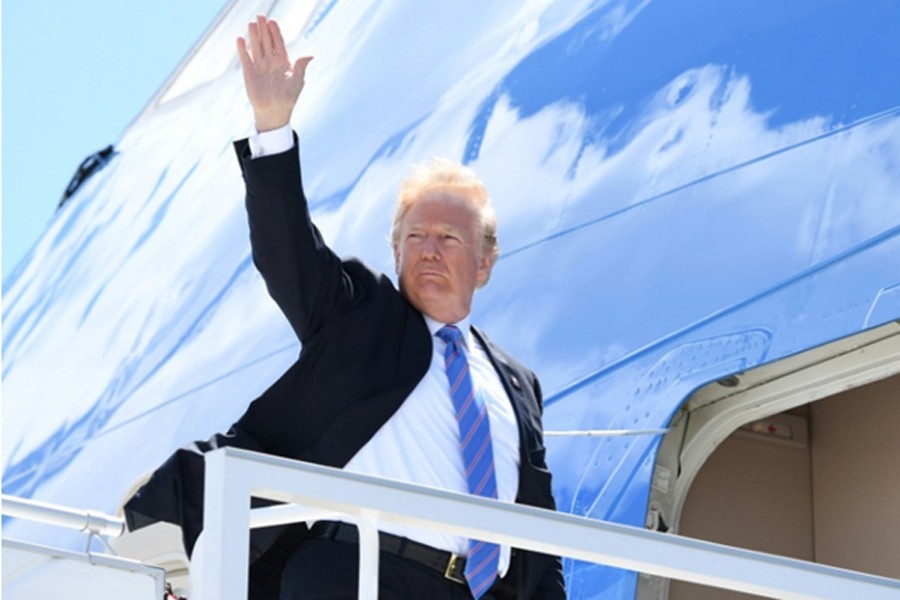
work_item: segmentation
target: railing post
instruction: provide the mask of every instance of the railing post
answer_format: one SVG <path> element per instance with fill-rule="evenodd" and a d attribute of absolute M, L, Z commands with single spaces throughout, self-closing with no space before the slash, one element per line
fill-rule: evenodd
<path fill-rule="evenodd" d="M 203 582 L 199 595 L 194 590 L 195 583 L 192 578 L 192 600 L 244 600 L 248 593 L 248 563 L 250 520 L 250 483 L 245 476 L 243 466 L 238 460 L 228 461 L 224 448 L 205 454 L 205 504 L 203 544 L 198 556 Z"/>
<path fill-rule="evenodd" d="M 358 600 L 377 600 L 377 596 L 379 584 L 378 580 L 379 564 L 379 538 L 377 526 L 374 516 L 367 514 L 357 519 L 357 524 L 359 535 L 360 558 L 358 592 Z M 370 511 L 363 511 L 369 514 Z"/>

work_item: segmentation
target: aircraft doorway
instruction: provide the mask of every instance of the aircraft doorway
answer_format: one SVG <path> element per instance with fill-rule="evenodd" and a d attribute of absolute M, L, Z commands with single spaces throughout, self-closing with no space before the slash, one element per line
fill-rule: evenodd
<path fill-rule="evenodd" d="M 663 441 L 656 460 L 647 521 L 648 528 L 892 578 L 900 579 L 900 510 L 900 437 L 896 432 L 900 417 L 900 325 L 893 323 L 699 388 L 684 404 Z M 756 596 L 641 575 L 636 596 L 639 600 L 737 600 Z"/>
<path fill-rule="evenodd" d="M 708 458 L 691 487 L 682 512 L 679 533 L 683 535 L 900 579 L 900 535 L 900 514 L 895 508 L 900 505 L 900 437 L 895 434 L 900 418 L 900 375 L 881 381 L 829 397 L 809 405 L 756 422 L 735 432 Z M 675 581 L 670 583 L 669 600 L 729 600 L 754 596 Z"/>

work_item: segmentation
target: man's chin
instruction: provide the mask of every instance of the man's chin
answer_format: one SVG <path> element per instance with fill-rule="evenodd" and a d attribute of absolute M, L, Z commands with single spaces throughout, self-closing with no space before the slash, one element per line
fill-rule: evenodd
<path fill-rule="evenodd" d="M 440 285 L 436 284 L 429 284 L 417 285 L 413 293 L 406 294 L 411 298 L 415 298 L 416 303 L 426 304 L 445 303 L 449 294 L 448 289 L 446 285 Z"/>
<path fill-rule="evenodd" d="M 446 285 L 430 284 L 427 283 L 416 285 L 414 289 L 405 289 L 404 292 L 407 298 L 416 308 L 422 312 L 429 313 L 429 308 L 433 309 L 436 307 L 446 305 L 449 295 L 449 291 Z"/>

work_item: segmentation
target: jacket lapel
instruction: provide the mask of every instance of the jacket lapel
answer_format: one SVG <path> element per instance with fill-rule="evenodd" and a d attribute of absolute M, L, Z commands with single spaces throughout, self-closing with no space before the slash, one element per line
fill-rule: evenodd
<path fill-rule="evenodd" d="M 486 336 L 480 329 L 472 326 L 472 332 L 478 339 L 485 351 L 500 379 L 511 402 L 519 428 L 520 440 L 520 456 L 521 466 L 530 463 L 529 456 L 528 440 L 534 439 L 534 432 L 529 431 L 531 419 L 526 417 L 529 411 L 524 395 L 523 385 L 527 385 L 527 381 L 523 381 L 524 374 L 518 373 L 516 369 L 510 365 L 502 353 Z"/>

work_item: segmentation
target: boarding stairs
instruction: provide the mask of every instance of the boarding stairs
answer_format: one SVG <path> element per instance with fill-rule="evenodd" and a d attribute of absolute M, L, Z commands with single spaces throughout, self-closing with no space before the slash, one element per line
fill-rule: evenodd
<path fill-rule="evenodd" d="M 204 549 L 191 569 L 190 600 L 237 600 L 246 597 L 249 529 L 312 520 L 339 518 L 356 524 L 360 532 L 359 599 L 377 599 L 378 539 L 377 521 L 402 522 L 502 544 L 720 588 L 774 598 L 805 599 L 863 599 L 900 600 L 900 581 L 630 526 L 393 481 L 234 448 L 224 448 L 206 454 Z M 164 594 L 163 570 L 104 553 L 77 553 L 55 550 L 3 539 L 3 597 L 8 600 L 46 598 L 65 600 L 95 598 L 160 599 Z M 125 527 L 121 519 L 3 496 L 3 515 L 42 521 L 83 530 L 89 537 L 121 535 Z M 279 501 L 280 505 L 250 509 L 250 496 Z M 86 587 L 103 591 L 91 596 L 76 593 Z M 134 590 L 114 587 L 127 580 Z"/>

